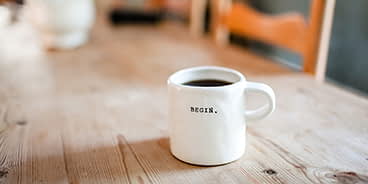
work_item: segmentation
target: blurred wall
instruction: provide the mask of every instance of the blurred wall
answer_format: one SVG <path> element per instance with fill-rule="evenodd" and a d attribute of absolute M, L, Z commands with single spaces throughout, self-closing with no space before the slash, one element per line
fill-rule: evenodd
<path fill-rule="evenodd" d="M 367 22 L 368 14 L 368 0 L 359 0 L 349 1 L 337 0 L 331 40 L 330 45 L 327 72 L 327 77 L 330 79 L 368 94 L 368 20 Z"/>

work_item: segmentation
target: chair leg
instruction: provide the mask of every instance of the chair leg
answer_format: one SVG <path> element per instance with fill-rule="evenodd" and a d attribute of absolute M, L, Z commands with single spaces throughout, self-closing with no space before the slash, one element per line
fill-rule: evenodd
<path fill-rule="evenodd" d="M 226 13 L 230 10 L 232 2 L 231 0 L 212 0 L 211 3 L 211 29 L 213 38 L 216 43 L 217 44 L 221 46 L 227 45 L 229 41 L 229 31 L 226 26 L 225 24 L 224 26 L 222 19 Z"/>
<path fill-rule="evenodd" d="M 206 8 L 206 6 L 207 0 L 193 0 L 191 1 L 190 20 L 190 33 L 194 36 L 201 36 L 204 32 L 204 19 Z"/>
<path fill-rule="evenodd" d="M 327 64 L 329 44 L 332 26 L 335 4 L 335 0 L 327 0 L 326 2 L 323 21 L 322 26 L 321 36 L 318 55 L 317 59 L 316 74 L 316 80 L 319 82 L 324 82 L 325 78 Z"/>

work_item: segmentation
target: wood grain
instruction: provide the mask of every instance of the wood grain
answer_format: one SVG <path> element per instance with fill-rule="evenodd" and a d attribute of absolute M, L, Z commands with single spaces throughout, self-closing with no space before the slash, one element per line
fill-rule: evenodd
<path fill-rule="evenodd" d="M 111 27 L 102 16 L 109 1 L 98 1 L 98 18 L 89 43 L 82 47 L 72 51 L 44 52 L 35 31 L 24 20 L 0 31 L 0 45 L 0 109 L 8 109 L 0 116 L 0 123 L 8 122 L 7 129 L 0 133 L 0 183 L 79 183 L 270 183 L 348 183 L 363 184 L 368 182 L 368 100 L 327 84 L 320 84 L 314 81 L 312 77 L 291 71 L 241 48 L 232 46 L 221 48 L 214 46 L 210 40 L 191 38 L 183 25 L 166 23 L 156 26 L 133 26 Z M 275 90 L 278 103 L 275 113 L 265 120 L 248 124 L 248 130 L 246 153 L 241 159 L 230 164 L 216 167 L 200 167 L 186 164 L 176 159 L 170 154 L 167 127 L 167 114 L 166 79 L 173 72 L 179 69 L 199 65 L 216 65 L 230 67 L 240 71 L 246 75 L 248 80 L 264 82 L 272 86 Z M 249 107 L 261 104 L 264 99 L 249 94 Z"/>

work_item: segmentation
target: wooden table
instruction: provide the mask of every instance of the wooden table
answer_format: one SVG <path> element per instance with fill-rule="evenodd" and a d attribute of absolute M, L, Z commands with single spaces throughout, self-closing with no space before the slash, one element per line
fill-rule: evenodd
<path fill-rule="evenodd" d="M 125 26 L 117 28 L 111 27 L 100 17 L 88 45 L 72 51 L 48 52 L 43 51 L 34 32 L 25 22 L 1 30 L 0 39 L 0 121 L 9 124 L 8 128 L 0 134 L 0 183 L 89 183 L 276 183 L 368 183 L 368 100 L 328 84 L 318 84 L 309 76 L 293 72 L 279 65 L 257 56 L 246 50 L 232 46 L 225 48 L 215 47 L 211 41 L 204 39 L 199 40 L 189 37 L 184 26 L 166 23 L 158 26 Z M 248 142 L 245 155 L 239 160 L 230 164 L 216 167 L 200 167 L 186 164 L 177 160 L 170 154 L 167 127 L 167 104 L 166 79 L 173 72 L 179 69 L 199 65 L 218 65 L 234 68 L 245 74 L 249 80 L 264 82 L 274 87 L 277 99 L 277 109 L 272 116 L 264 120 L 248 124 Z M 251 106 L 259 104 L 263 99 L 250 95 Z"/>

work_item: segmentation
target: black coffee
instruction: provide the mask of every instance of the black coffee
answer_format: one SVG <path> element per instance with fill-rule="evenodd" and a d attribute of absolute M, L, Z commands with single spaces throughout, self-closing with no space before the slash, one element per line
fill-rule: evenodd
<path fill-rule="evenodd" d="M 199 80 L 195 80 L 183 83 L 183 85 L 191 86 L 202 87 L 215 87 L 228 85 L 233 84 L 230 82 L 221 80 L 213 79 L 203 79 Z"/>

